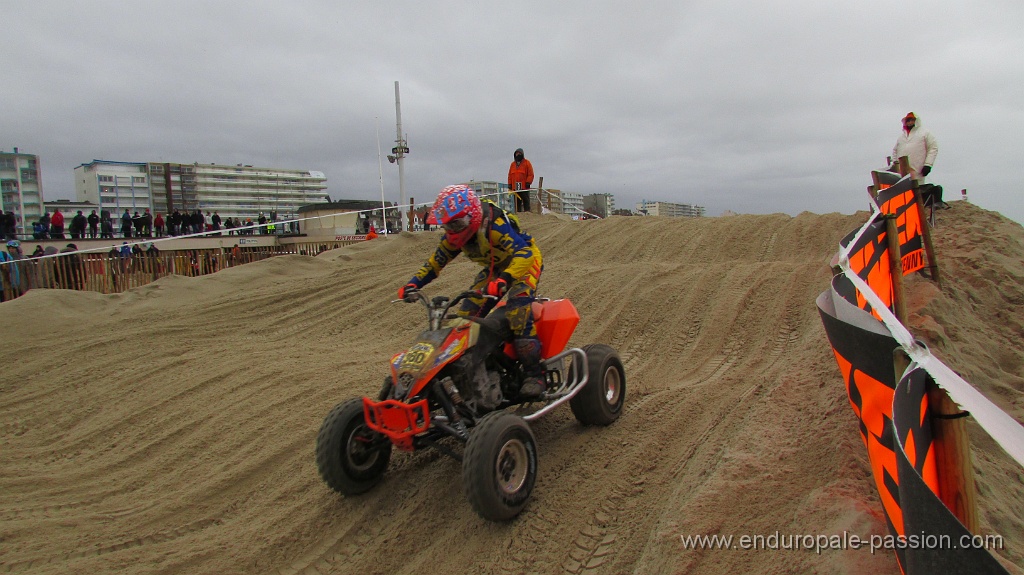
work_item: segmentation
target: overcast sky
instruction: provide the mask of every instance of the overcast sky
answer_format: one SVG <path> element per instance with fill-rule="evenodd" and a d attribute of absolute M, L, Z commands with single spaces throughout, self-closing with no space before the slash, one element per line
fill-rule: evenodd
<path fill-rule="evenodd" d="M 518 0 L 514 2 L 193 1 L 81 2 L 0 0 L 4 22 L 0 53 L 0 147 L 39 155 L 46 199 L 74 199 L 73 169 L 93 160 L 236 164 L 323 171 L 333 199 L 380 199 L 377 133 L 386 156 L 396 139 L 395 80 L 400 84 L 402 121 L 411 151 L 405 163 L 406 197 L 431 198 L 445 185 L 472 179 L 505 181 L 514 148 L 522 147 L 547 187 L 582 193 L 613 193 L 620 208 L 644 199 L 703 205 L 713 217 L 727 210 L 744 213 L 853 212 L 867 208 L 870 171 L 884 166 L 908 110 L 937 137 L 940 149 L 931 179 L 957 200 L 965 187 L 973 202 L 1024 223 L 1024 164 L 1017 136 L 1024 134 L 1024 5 L 1020 0 L 823 2 L 819 0 L 588 2 Z M 383 187 L 387 200 L 399 199 L 398 169 L 383 159 Z"/>

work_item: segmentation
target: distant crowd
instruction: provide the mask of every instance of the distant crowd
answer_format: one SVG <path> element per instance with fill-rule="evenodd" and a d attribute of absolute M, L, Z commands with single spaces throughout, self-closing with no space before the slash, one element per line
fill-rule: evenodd
<path fill-rule="evenodd" d="M 284 233 L 298 233 L 297 222 L 290 222 L 286 225 L 277 223 L 273 212 L 268 217 L 261 212 L 255 222 L 250 218 L 243 220 L 237 217 L 222 218 L 216 211 L 204 213 L 200 210 L 182 213 L 176 210 L 165 218 L 162 214 L 151 215 L 149 208 L 142 212 L 126 209 L 116 221 L 108 210 L 93 211 L 87 216 L 80 210 L 66 223 L 65 217 L 60 211 L 44 212 L 43 216 L 32 224 L 32 238 L 37 240 L 48 239 L 74 239 L 97 238 L 101 239 L 169 237 L 208 233 L 219 235 L 226 231 L 228 235 L 255 235 L 257 228 L 262 236 Z M 0 212 L 0 227 L 6 240 L 17 239 L 17 219 L 14 211 Z"/>

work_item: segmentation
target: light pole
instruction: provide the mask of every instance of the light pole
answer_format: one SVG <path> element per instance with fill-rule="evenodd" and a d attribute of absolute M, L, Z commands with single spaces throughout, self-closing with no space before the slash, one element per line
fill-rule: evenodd
<path fill-rule="evenodd" d="M 396 126 L 396 146 L 392 150 L 393 156 L 388 156 L 389 162 L 398 163 L 399 175 L 400 201 L 398 209 L 399 213 L 399 231 L 407 230 L 406 225 L 405 216 L 402 211 L 405 207 L 406 198 L 405 193 L 404 170 L 404 155 L 410 152 L 402 133 L 399 82 L 395 80 Z"/>

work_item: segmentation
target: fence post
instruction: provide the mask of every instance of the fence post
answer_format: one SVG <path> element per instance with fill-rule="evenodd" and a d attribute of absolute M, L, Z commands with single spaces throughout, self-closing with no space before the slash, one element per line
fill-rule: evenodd
<path fill-rule="evenodd" d="M 932 278 L 941 290 L 942 286 L 935 254 L 931 233 L 930 226 L 926 220 L 923 203 L 918 192 L 918 185 L 916 179 L 912 180 L 915 200 L 917 204 L 926 253 Z M 911 174 L 908 156 L 901 156 L 898 161 L 900 174 L 904 176 Z"/>
<path fill-rule="evenodd" d="M 906 311 L 903 278 L 904 274 L 901 260 L 900 247 L 896 222 L 896 216 L 891 214 L 884 215 L 889 258 L 891 279 L 893 290 L 893 311 L 900 323 L 906 325 L 907 315 Z"/>
<path fill-rule="evenodd" d="M 543 176 L 541 176 L 538 181 L 537 196 L 537 207 L 535 213 L 543 213 L 542 206 L 541 192 L 543 189 Z M 548 208 L 550 211 L 550 194 L 548 197 Z"/>
<path fill-rule="evenodd" d="M 947 507 L 971 533 L 979 533 L 979 524 L 975 494 L 976 490 L 972 462 L 964 412 L 950 399 L 946 391 L 931 382 L 927 391 L 936 457 L 936 467 L 940 493 L 939 497 Z"/>

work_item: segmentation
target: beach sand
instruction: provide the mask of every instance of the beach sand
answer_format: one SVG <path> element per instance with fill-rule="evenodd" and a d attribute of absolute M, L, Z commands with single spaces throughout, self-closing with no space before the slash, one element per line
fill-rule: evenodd
<path fill-rule="evenodd" d="M 566 406 L 532 424 L 539 446 L 539 478 L 531 501 L 516 521 L 494 525 L 476 516 L 463 495 L 460 463 L 434 452 L 396 453 L 382 483 L 362 496 L 345 498 L 327 489 L 314 463 L 314 438 L 325 415 L 340 401 L 378 392 L 389 358 L 409 344 L 426 323 L 421 307 L 388 302 L 435 247 L 438 233 L 405 233 L 311 256 L 282 256 L 198 278 L 170 277 L 120 295 L 40 289 L 0 306 L 0 423 L 0 571 L 39 574 L 267 574 L 572 573 L 576 574 L 899 573 L 892 552 L 686 549 L 680 537 L 691 535 L 881 535 L 886 529 L 856 422 L 814 302 L 830 281 L 829 263 L 842 237 L 862 224 L 868 216 L 805 213 L 690 219 L 619 217 L 584 223 L 526 213 L 521 220 L 545 254 L 540 295 L 573 300 L 582 317 L 570 346 L 607 342 L 620 352 L 629 386 L 623 416 L 608 428 L 581 427 Z M 909 278 L 911 328 L 944 361 L 1020 422 L 1024 419 L 1024 232 L 1015 222 L 963 201 L 938 214 L 934 236 L 945 289 L 915 274 Z M 1006 548 L 997 553 L 1013 573 L 1024 573 L 1024 473 L 974 422 L 970 424 L 983 533 L 1003 535 Z M 425 291 L 452 295 L 468 286 L 477 266 L 459 258 Z"/>

